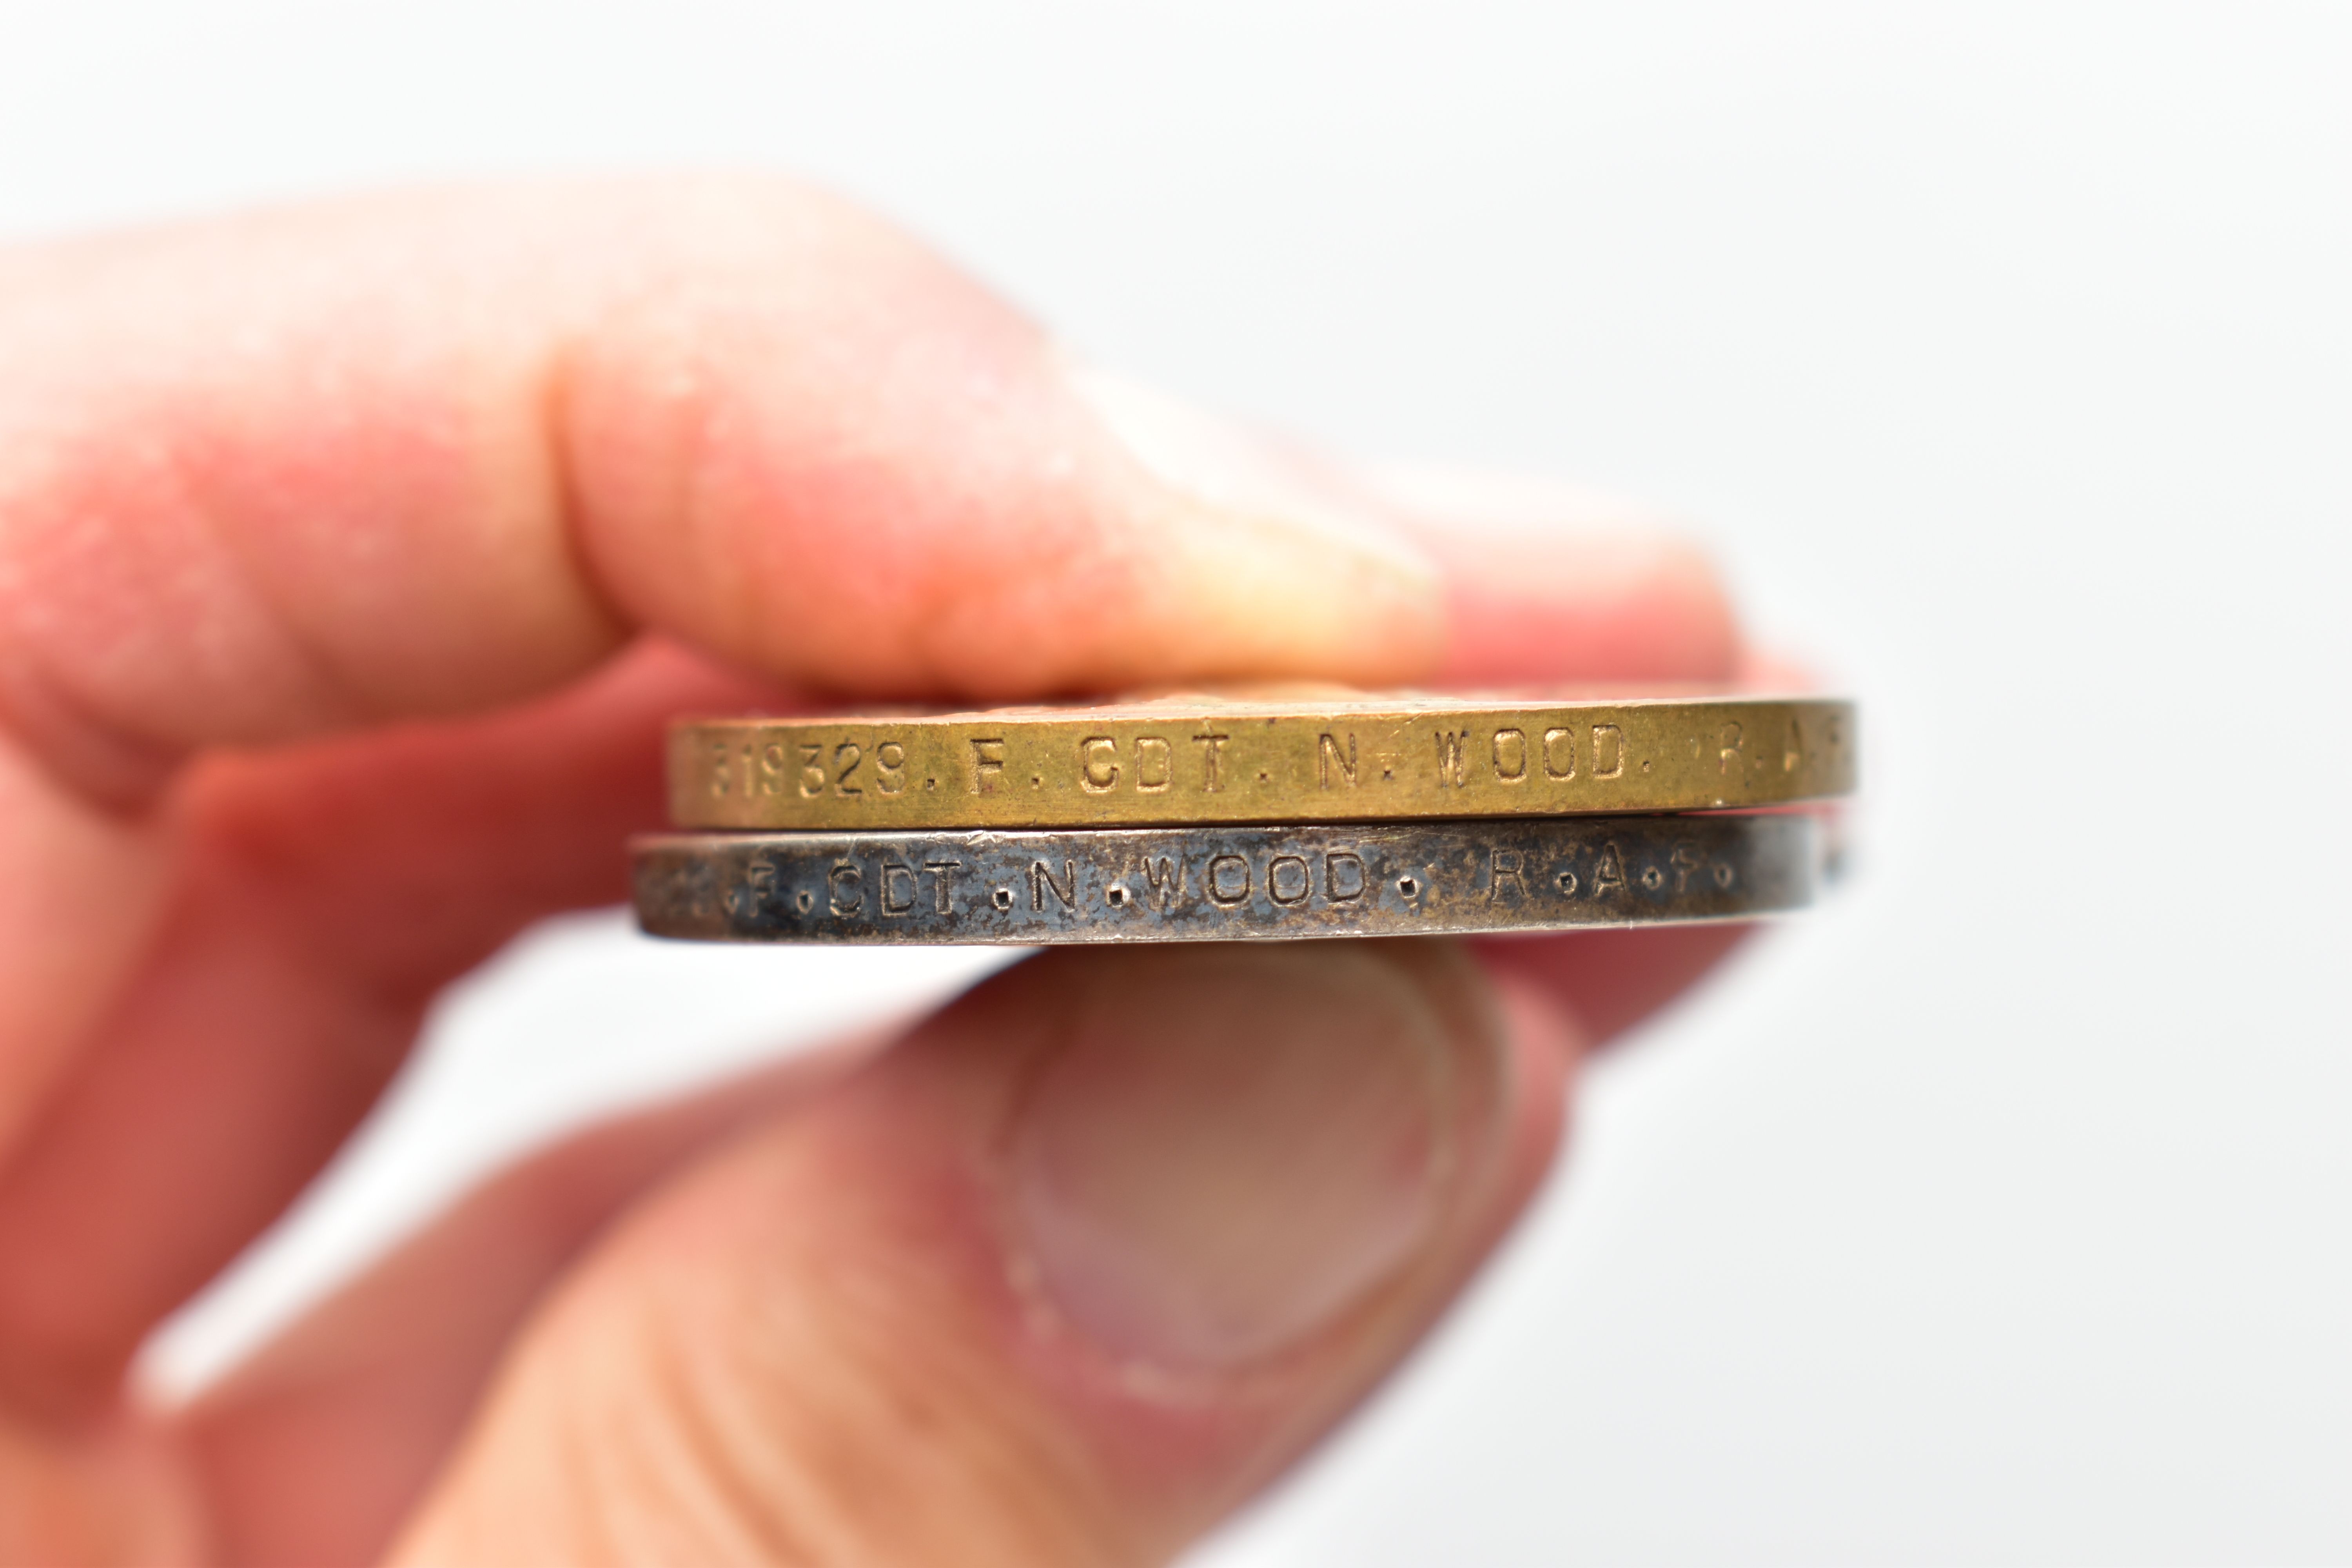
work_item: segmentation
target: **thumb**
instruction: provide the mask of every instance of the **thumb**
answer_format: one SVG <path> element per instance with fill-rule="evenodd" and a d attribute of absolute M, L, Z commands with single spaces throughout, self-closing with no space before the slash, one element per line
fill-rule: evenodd
<path fill-rule="evenodd" d="M 477 1421 L 394 1553 L 403 1562 L 1140 1563 L 1169 1557 L 1251 1494 L 1363 1395 L 1457 1290 L 1526 1196 L 1551 1152 L 1572 1040 L 1533 993 L 1498 994 L 1457 945 L 1411 940 L 1051 953 L 994 977 L 824 1097 L 725 1148 L 641 1205 L 550 1300 L 516 1343 Z"/>

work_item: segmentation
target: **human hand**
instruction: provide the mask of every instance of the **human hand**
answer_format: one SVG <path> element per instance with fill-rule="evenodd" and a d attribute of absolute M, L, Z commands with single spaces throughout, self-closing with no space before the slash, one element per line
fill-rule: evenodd
<path fill-rule="evenodd" d="M 1033 325 L 898 234 L 831 199 L 778 182 L 732 178 L 425 193 L 0 254 L 0 1560 L 1152 1562 L 1179 1551 L 1311 1444 L 1410 1349 L 1504 1231 L 1549 1161 L 1577 1058 L 1681 988 L 1736 938 L 1723 930 L 1050 953 L 1003 973 L 879 1050 L 814 1059 L 572 1138 L 478 1192 L 184 1411 L 142 1409 L 123 1379 L 141 1338 L 270 1222 L 343 1140 L 402 1058 L 434 993 L 538 916 L 623 896 L 622 837 L 660 819 L 659 731 L 668 715 L 831 694 L 985 701 L 1261 676 L 1389 684 L 1628 679 L 1727 683 L 1739 655 L 1730 615 L 1703 561 L 1640 532 L 1465 532 L 1525 496 L 1350 480 L 1125 386 L 1073 372 Z M 1603 524 L 1579 503 L 1539 502 L 1542 521 Z"/>

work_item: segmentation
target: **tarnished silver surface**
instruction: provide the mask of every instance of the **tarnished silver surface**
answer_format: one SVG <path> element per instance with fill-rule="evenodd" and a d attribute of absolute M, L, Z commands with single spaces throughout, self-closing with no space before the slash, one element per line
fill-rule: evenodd
<path fill-rule="evenodd" d="M 1822 866 L 1820 825 L 1808 815 L 1612 816 L 1505 821 L 903 833 L 674 833 L 633 841 L 635 908 L 643 929 L 656 935 L 713 941 L 1008 944 L 1381 936 L 1696 922 L 1744 919 L 1801 908 L 1811 900 Z"/>

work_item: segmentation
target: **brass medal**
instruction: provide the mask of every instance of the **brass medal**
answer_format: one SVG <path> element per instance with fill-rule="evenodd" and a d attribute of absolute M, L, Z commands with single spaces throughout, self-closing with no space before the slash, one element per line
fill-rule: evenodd
<path fill-rule="evenodd" d="M 1769 806 L 1850 793 L 1855 781 L 1854 707 L 1843 700 L 1732 697 L 1595 700 L 1346 693 L 1310 698 L 1178 697 L 1086 708 L 1036 708 L 929 715 L 688 721 L 672 728 L 668 759 L 672 823 L 685 829 L 863 831 L 1539 817 Z"/>

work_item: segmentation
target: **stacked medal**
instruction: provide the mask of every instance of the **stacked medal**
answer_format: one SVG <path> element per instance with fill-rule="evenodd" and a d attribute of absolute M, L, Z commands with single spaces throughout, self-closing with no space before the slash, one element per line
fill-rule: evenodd
<path fill-rule="evenodd" d="M 1788 912 L 1811 902 L 1826 870 L 1828 825 L 1816 803 L 1851 792 L 1855 779 L 1854 708 L 1844 700 L 1750 697 L 1591 700 L 1292 691 L 941 714 L 687 720 L 672 727 L 667 761 L 673 830 L 632 843 L 635 906 L 643 929 L 660 936 L 732 942 L 1027 944 L 1471 933 L 1738 921 Z"/>

